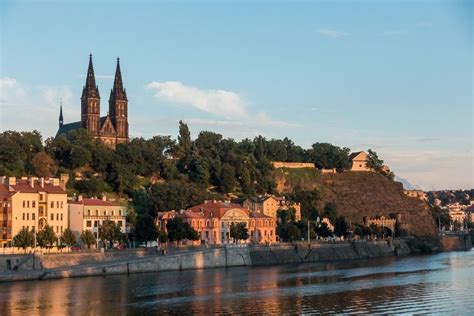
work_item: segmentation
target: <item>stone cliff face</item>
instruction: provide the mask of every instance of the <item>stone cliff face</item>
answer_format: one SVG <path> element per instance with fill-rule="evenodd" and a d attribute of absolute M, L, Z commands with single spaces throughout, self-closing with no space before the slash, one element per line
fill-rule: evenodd
<path fill-rule="evenodd" d="M 277 182 L 277 187 L 280 192 L 291 192 L 294 186 L 299 185 L 304 188 L 309 189 L 316 188 L 322 192 L 322 200 L 318 209 L 322 209 L 326 202 L 334 202 L 340 215 L 345 216 L 347 221 L 354 223 L 362 223 L 364 217 L 371 217 L 379 215 L 383 215 L 387 217 L 391 214 L 400 214 L 400 228 L 408 235 L 426 238 L 437 238 L 437 227 L 432 217 L 427 203 L 416 198 L 408 197 L 403 194 L 403 187 L 401 183 L 393 181 L 379 174 L 370 172 L 348 172 L 333 174 L 304 174 L 300 173 L 297 178 L 291 174 L 292 170 L 275 170 L 275 178 Z"/>

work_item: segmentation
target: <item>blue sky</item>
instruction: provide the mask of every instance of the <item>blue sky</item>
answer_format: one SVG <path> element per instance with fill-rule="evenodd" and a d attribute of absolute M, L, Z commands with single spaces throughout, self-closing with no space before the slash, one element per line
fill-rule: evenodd
<path fill-rule="evenodd" d="M 425 189 L 474 188 L 473 161 L 473 4 L 468 1 L 186 1 L 155 2 L 146 1 L 2 1 L 0 5 L 1 48 L 0 65 L 0 129 L 40 130 L 45 138 L 54 135 L 57 129 L 59 100 L 63 99 L 65 122 L 79 121 L 81 88 L 84 84 L 89 52 L 93 54 L 94 66 L 101 95 L 102 114 L 105 115 L 117 55 L 121 58 L 122 75 L 129 99 L 129 123 L 132 136 L 176 135 L 178 120 L 187 120 L 194 137 L 202 130 L 211 130 L 236 139 L 262 134 L 269 138 L 289 137 L 305 148 L 316 142 L 329 142 L 356 150 L 375 149 L 397 175 Z"/>

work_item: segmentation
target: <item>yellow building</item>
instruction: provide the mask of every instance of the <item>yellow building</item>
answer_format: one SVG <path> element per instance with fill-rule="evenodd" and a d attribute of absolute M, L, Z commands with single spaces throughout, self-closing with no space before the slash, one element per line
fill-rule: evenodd
<path fill-rule="evenodd" d="M 367 152 L 361 151 L 359 152 L 355 152 L 349 155 L 349 159 L 352 164 L 351 167 L 350 171 L 371 171 L 367 164 L 368 156 Z"/>
<path fill-rule="evenodd" d="M 0 177 L 0 184 L 8 190 L 9 194 L 9 201 L 11 204 L 11 234 L 12 238 L 19 233 L 21 229 L 25 228 L 31 231 L 37 231 L 41 230 L 47 225 L 51 226 L 59 237 L 68 226 L 67 195 L 65 191 L 59 186 L 59 179 L 52 179 L 46 180 L 42 178 L 36 178 L 34 177 L 17 179 L 13 177 Z"/>
<path fill-rule="evenodd" d="M 243 201 L 243 207 L 250 210 L 250 211 L 260 213 L 264 215 L 269 216 L 276 219 L 278 210 L 287 210 L 291 208 L 295 209 L 295 217 L 296 221 L 301 220 L 301 204 L 293 202 L 287 200 L 283 197 L 278 197 L 271 195 L 266 196 L 250 197 Z"/>
<path fill-rule="evenodd" d="M 104 198 L 100 199 L 83 198 L 80 195 L 77 200 L 69 203 L 68 205 L 69 211 L 69 228 L 78 238 L 83 230 L 90 230 L 97 237 L 99 226 L 101 226 L 104 221 L 114 221 L 120 228 L 122 233 L 126 233 L 126 208 L 118 204 L 108 201 Z"/>

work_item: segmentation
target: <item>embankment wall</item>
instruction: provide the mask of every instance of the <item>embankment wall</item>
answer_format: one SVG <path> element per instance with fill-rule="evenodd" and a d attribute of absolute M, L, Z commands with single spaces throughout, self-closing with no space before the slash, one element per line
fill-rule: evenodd
<path fill-rule="evenodd" d="M 472 248 L 472 244 L 471 235 L 467 234 L 462 234 L 464 235 L 445 235 L 440 237 L 442 249 L 444 251 L 462 251 L 462 250 L 466 251 L 471 249 Z"/>

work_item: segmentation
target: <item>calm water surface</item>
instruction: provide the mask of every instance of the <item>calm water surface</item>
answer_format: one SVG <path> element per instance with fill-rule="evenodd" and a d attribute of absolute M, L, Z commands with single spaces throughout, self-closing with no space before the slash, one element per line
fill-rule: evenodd
<path fill-rule="evenodd" d="M 458 252 L 403 258 L 386 258 L 367 261 L 363 260 L 349 263 L 310 264 L 252 268 L 237 268 L 100 277 L 0 284 L 0 315 L 66 315 L 167 314 L 171 313 L 190 314 L 231 313 L 244 314 L 265 313 L 269 314 L 334 313 L 433 313 L 474 314 L 474 250 L 469 252 Z"/>

